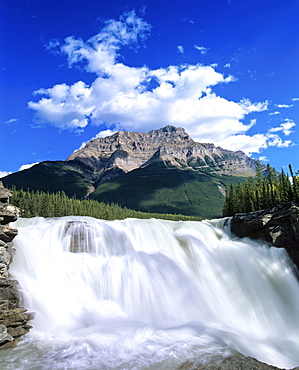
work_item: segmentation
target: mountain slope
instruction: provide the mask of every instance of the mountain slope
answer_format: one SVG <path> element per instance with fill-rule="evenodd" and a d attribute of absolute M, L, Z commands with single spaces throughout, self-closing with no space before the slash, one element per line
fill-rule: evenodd
<path fill-rule="evenodd" d="M 46 192 L 54 192 L 63 191 L 71 198 L 75 193 L 78 198 L 84 198 L 92 185 L 88 179 L 92 177 L 92 173 L 80 162 L 76 164 L 68 165 L 68 163 L 63 161 L 46 161 L 35 165 L 28 169 L 14 173 L 3 178 L 3 182 L 7 188 L 14 186 L 18 189 L 29 190 L 38 190 Z"/>
<path fill-rule="evenodd" d="M 249 176 L 255 175 L 255 169 L 258 162 L 250 158 L 240 151 L 236 152 L 226 150 L 209 143 L 197 143 L 181 128 L 167 126 L 158 130 L 153 130 L 148 133 L 130 132 L 121 131 L 108 137 L 95 139 L 87 143 L 85 147 L 73 153 L 66 161 L 42 162 L 26 170 L 9 175 L 2 179 L 5 185 L 10 187 L 14 185 L 18 188 L 47 191 L 52 192 L 63 191 L 69 196 L 75 195 L 79 198 L 88 197 L 109 203 L 113 202 L 129 208 L 148 212 L 169 213 L 178 213 L 206 217 L 220 217 L 223 204 L 225 187 L 244 179 Z"/>
<path fill-rule="evenodd" d="M 246 178 L 221 175 L 189 169 L 182 170 L 175 167 L 168 167 L 161 161 L 160 163 L 156 162 L 144 168 L 134 170 L 124 175 L 122 175 L 98 187 L 89 197 L 104 202 L 108 200 L 112 202 L 119 204 L 120 206 L 147 212 L 191 215 L 206 218 L 212 218 L 221 217 L 224 200 L 223 192 L 225 188 L 225 184 L 235 183 Z"/>

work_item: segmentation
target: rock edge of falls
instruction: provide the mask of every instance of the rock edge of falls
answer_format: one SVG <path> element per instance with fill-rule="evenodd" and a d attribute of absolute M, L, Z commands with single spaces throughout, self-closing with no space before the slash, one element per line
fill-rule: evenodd
<path fill-rule="evenodd" d="M 11 246 L 11 242 L 18 233 L 17 230 L 9 226 L 9 223 L 17 220 L 17 209 L 9 204 L 10 200 L 12 194 L 10 190 L 6 189 L 0 180 L 0 349 L 2 349 L 14 346 L 19 340 L 21 336 L 29 332 L 32 327 L 27 323 L 35 317 L 32 313 L 28 313 L 24 307 L 22 307 L 22 297 L 18 290 L 18 282 L 9 278 L 9 266 L 12 260 L 13 251 Z"/>

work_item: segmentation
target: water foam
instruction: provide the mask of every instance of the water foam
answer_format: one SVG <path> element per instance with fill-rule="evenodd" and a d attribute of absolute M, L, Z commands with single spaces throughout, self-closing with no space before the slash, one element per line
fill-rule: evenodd
<path fill-rule="evenodd" d="M 12 277 L 19 281 L 24 297 L 24 304 L 27 309 L 36 313 L 33 329 L 16 349 L 0 359 L 8 369 L 175 369 L 187 361 L 198 363 L 220 359 L 233 353 L 239 352 L 275 366 L 290 368 L 299 364 L 299 284 L 293 273 L 293 267 L 284 250 L 274 248 L 246 239 L 232 239 L 223 229 L 224 220 L 196 222 L 181 222 L 129 219 L 122 221 L 106 221 L 85 217 L 65 217 L 53 219 L 19 219 L 15 225 L 20 232 L 14 243 L 16 251 L 10 270 Z"/>

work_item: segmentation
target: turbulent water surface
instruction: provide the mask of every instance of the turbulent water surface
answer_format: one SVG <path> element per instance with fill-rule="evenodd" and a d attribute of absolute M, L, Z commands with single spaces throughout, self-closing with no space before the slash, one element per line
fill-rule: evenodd
<path fill-rule="evenodd" d="M 175 369 L 187 361 L 198 363 L 213 362 L 237 352 L 279 367 L 291 368 L 299 365 L 299 285 L 293 273 L 291 264 L 284 250 L 273 248 L 248 240 L 233 240 L 223 229 L 223 220 L 196 222 L 182 222 L 129 219 L 122 221 L 106 221 L 83 217 L 65 217 L 53 219 L 36 218 L 19 220 L 13 225 L 20 231 L 14 242 L 15 254 L 10 270 L 12 277 L 19 281 L 24 297 L 24 306 L 30 311 L 36 313 L 36 318 L 31 322 L 33 329 L 15 349 L 2 351 L 0 355 L 1 369 L 25 370 L 86 369 Z"/>

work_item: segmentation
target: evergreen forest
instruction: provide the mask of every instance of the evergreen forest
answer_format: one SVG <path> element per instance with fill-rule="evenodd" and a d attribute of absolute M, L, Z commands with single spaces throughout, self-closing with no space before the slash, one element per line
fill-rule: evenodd
<path fill-rule="evenodd" d="M 88 216 L 101 219 L 109 220 L 131 218 L 138 218 L 143 219 L 154 218 L 171 220 L 196 221 L 202 218 L 176 214 L 149 213 L 133 210 L 114 203 L 107 204 L 93 199 L 80 200 L 75 197 L 70 198 L 62 191 L 52 193 L 48 192 L 24 190 L 18 190 L 12 186 L 12 204 L 18 208 L 20 213 L 19 216 L 27 218 L 34 217 L 59 217 L 72 215 L 75 216 Z M 245 213 L 270 208 L 284 202 L 298 200 L 299 198 L 299 180 L 298 173 L 294 174 L 291 164 L 289 167 L 290 175 L 282 170 L 280 174 L 272 167 L 268 164 L 265 170 L 258 164 L 255 177 L 248 177 L 245 181 L 241 181 L 226 188 L 226 193 L 225 202 L 223 208 L 223 217 L 227 217 L 232 216 L 237 213 Z"/>
<path fill-rule="evenodd" d="M 200 220 L 200 218 L 196 217 L 172 214 L 167 214 L 149 213 L 141 212 L 122 207 L 117 204 L 107 204 L 93 200 L 81 200 L 74 198 L 69 198 L 65 193 L 61 191 L 54 193 L 35 191 L 16 190 L 13 186 L 12 191 L 13 194 L 11 203 L 18 208 L 20 213 L 19 216 L 24 218 L 37 217 L 48 217 L 77 216 L 88 216 L 100 219 L 110 220 L 130 218 L 137 218 L 144 219 L 155 218 L 171 220 Z"/>
<path fill-rule="evenodd" d="M 258 164 L 255 177 L 249 177 L 245 182 L 239 182 L 236 186 L 232 185 L 228 188 L 226 188 L 226 197 L 223 209 L 223 217 L 232 216 L 237 213 L 245 213 L 270 208 L 284 202 L 298 200 L 299 196 L 299 181 L 298 174 L 295 175 L 291 165 L 289 165 L 290 175 L 285 173 L 283 169 L 279 175 L 276 170 L 268 164 L 265 170 L 263 172 L 261 165 Z"/>

